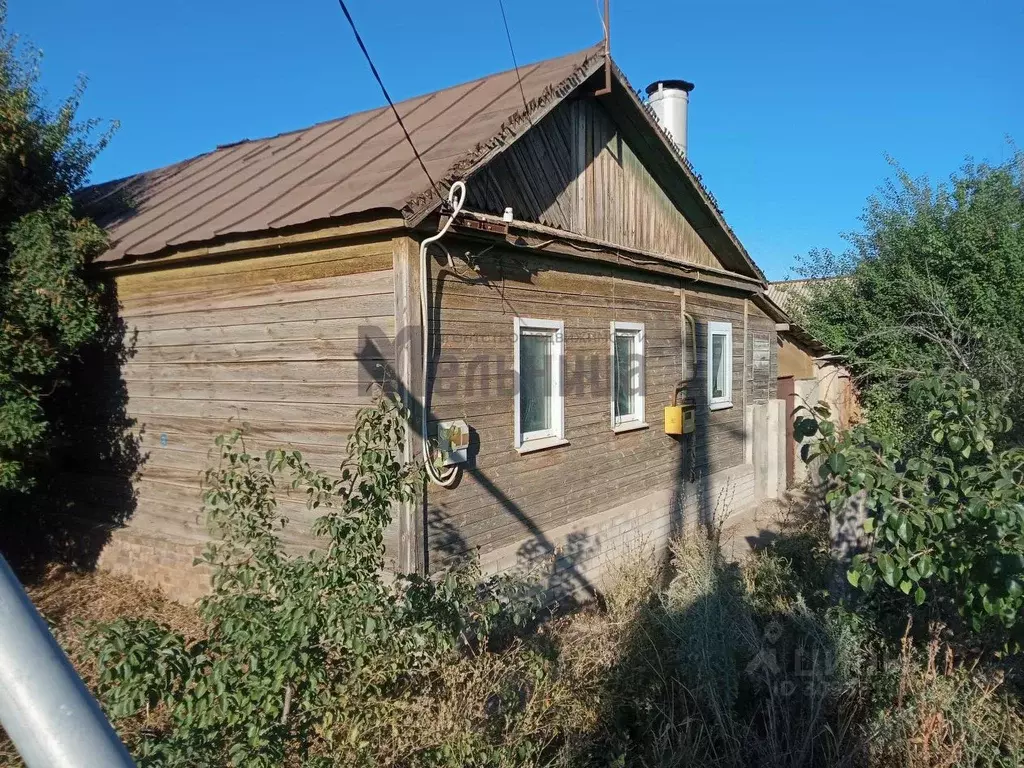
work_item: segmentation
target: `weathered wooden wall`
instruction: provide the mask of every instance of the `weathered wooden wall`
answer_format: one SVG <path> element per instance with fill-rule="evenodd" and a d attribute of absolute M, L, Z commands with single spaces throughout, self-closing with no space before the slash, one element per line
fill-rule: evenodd
<path fill-rule="evenodd" d="M 484 554 L 633 500 L 744 463 L 743 410 L 747 397 L 743 299 L 686 289 L 684 297 L 676 280 L 520 251 L 492 249 L 482 258 L 480 275 L 463 269 L 458 275 L 435 263 L 432 269 L 432 346 L 435 350 L 431 410 L 434 419 L 466 418 L 472 430 L 471 457 L 460 484 L 451 490 L 430 486 L 426 513 L 428 543 L 433 563 L 475 548 Z M 521 456 L 514 448 L 514 317 L 563 320 L 565 329 L 565 436 L 570 444 Z M 683 304 L 698 320 L 698 334 L 705 333 L 707 320 L 733 321 L 734 408 L 712 412 L 706 410 L 704 342 L 698 343 L 699 362 L 692 388 L 699 404 L 698 436 L 682 440 L 663 434 L 663 410 L 683 372 Z M 616 434 L 609 425 L 609 325 L 612 320 L 644 322 L 646 333 L 646 429 Z M 449 245 L 454 254 L 473 248 Z"/>
<path fill-rule="evenodd" d="M 367 403 L 369 382 L 392 363 L 395 307 L 391 240 L 383 240 L 281 255 L 270 255 L 123 275 L 116 279 L 129 356 L 121 368 L 128 395 L 128 414 L 135 422 L 143 459 L 135 486 L 136 500 L 128 527 L 136 532 L 182 541 L 204 540 L 206 533 L 200 510 L 200 477 L 216 458 L 214 436 L 247 424 L 247 449 L 261 452 L 271 447 L 298 448 L 313 465 L 329 472 L 338 469 L 357 409 Z M 292 519 L 284 539 L 296 548 L 310 546 L 309 515 L 299 498 L 284 500 L 281 511 Z M 396 536 L 393 531 L 387 545 L 393 550 Z"/>
<path fill-rule="evenodd" d="M 750 352 L 747 357 L 748 368 L 747 385 L 750 403 L 762 403 L 776 398 L 777 379 L 779 374 L 778 335 L 775 329 L 775 322 L 755 306 L 753 302 L 748 302 L 747 332 L 749 340 Z"/>
<path fill-rule="evenodd" d="M 718 293 L 685 289 L 685 310 L 694 320 L 697 333 L 696 342 L 697 359 L 695 368 L 691 358 L 693 347 L 687 339 L 686 348 L 688 370 L 696 370 L 694 385 L 688 388 L 688 394 L 697 401 L 696 441 L 700 449 L 708 454 L 711 471 L 734 467 L 744 462 L 744 409 L 747 403 L 747 388 L 743 385 L 748 376 L 746 353 L 748 343 L 744 331 L 745 300 Z M 732 324 L 733 338 L 732 356 L 733 386 L 733 408 L 708 411 L 707 383 L 708 367 L 707 322 L 727 322 Z"/>
<path fill-rule="evenodd" d="M 690 263 L 722 268 L 721 263 L 624 140 L 606 110 L 593 97 L 567 102 L 551 113 L 469 180 L 469 208 L 501 214 L 506 206 L 512 206 L 517 219 L 532 221 Z"/>

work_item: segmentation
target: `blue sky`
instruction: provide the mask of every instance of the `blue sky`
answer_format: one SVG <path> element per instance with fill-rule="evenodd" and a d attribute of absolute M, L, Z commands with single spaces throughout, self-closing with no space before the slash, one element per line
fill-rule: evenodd
<path fill-rule="evenodd" d="M 682 3 L 663 0 L 612 0 L 613 54 L 636 88 L 658 78 L 685 78 L 697 83 L 691 98 L 689 148 L 694 165 L 721 204 L 732 227 L 771 279 L 786 278 L 796 255 L 815 247 L 842 248 L 840 233 L 854 229 L 865 200 L 891 173 L 884 155 L 889 154 L 913 174 L 943 180 L 969 157 L 1000 161 L 1010 154 L 1007 136 L 1024 145 L 1024 8 L 1020 0 L 898 0 Z M 173 162 L 239 139 L 269 135 L 381 104 L 383 99 L 334 0 L 178 0 L 170 4 L 119 0 L 9 0 L 9 27 L 43 50 L 43 83 L 54 100 L 66 95 L 80 72 L 90 78 L 81 115 L 120 120 L 121 129 L 93 167 L 94 182 Z M 397 100 L 511 67 L 497 0 L 448 0 L 442 4 L 400 0 L 349 0 L 349 6 L 390 92 Z M 593 44 L 602 34 L 594 0 L 505 0 L 519 63 L 560 55 Z"/>

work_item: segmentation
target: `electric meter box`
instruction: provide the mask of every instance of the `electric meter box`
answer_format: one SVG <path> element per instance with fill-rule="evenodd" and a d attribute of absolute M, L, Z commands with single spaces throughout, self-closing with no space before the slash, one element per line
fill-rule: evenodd
<path fill-rule="evenodd" d="M 469 427 L 465 420 L 442 421 L 438 425 L 437 441 L 438 449 L 444 460 L 444 465 L 449 466 L 466 462 L 468 458 L 469 438 Z"/>

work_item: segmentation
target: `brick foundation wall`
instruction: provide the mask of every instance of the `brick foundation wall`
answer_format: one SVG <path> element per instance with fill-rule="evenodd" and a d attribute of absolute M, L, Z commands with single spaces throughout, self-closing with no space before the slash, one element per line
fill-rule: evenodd
<path fill-rule="evenodd" d="M 720 522 L 753 506 L 758 500 L 755 490 L 755 468 L 748 463 L 685 485 L 682 489 L 659 491 L 603 512 L 545 532 L 486 554 L 480 560 L 485 573 L 516 572 L 540 577 L 546 585 L 552 598 L 561 601 L 583 601 L 610 587 L 620 564 L 630 557 L 643 553 L 664 554 L 671 537 L 688 529 L 699 521 Z"/>
<path fill-rule="evenodd" d="M 158 536 L 142 534 L 128 529 L 121 529 L 114 532 L 102 551 L 97 563 L 98 568 L 113 573 L 130 577 L 161 588 L 167 596 L 181 603 L 190 604 L 210 591 L 210 569 L 204 565 L 193 565 L 194 559 L 202 555 L 203 545 L 177 542 Z"/>

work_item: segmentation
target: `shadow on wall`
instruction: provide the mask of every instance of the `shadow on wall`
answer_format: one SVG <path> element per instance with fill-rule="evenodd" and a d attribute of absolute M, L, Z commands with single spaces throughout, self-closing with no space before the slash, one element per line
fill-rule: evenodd
<path fill-rule="evenodd" d="M 582 531 L 570 532 L 563 543 L 554 542 L 548 533 L 498 487 L 475 463 L 480 448 L 479 438 L 474 432 L 467 462 L 462 469 L 499 504 L 505 513 L 518 522 L 527 539 L 516 552 L 516 562 L 510 569 L 538 580 L 545 586 L 548 596 L 564 607 L 595 596 L 596 589 L 584 572 L 586 561 L 596 556 L 600 549 L 600 541 Z M 437 315 L 443 303 L 444 284 L 447 279 L 469 284 L 490 286 L 496 290 L 503 306 L 514 313 L 504 296 L 505 283 L 529 283 L 538 271 L 523 260 L 503 255 L 495 259 L 479 259 L 480 253 L 474 259 L 476 271 L 468 275 L 442 268 L 445 262 L 437 258 L 431 270 L 435 275 L 430 303 L 432 325 L 439 322 Z M 462 536 L 458 525 L 441 509 L 427 507 L 426 556 L 428 564 L 432 548 L 442 563 L 472 554 L 475 549 Z M 441 335 L 434 332 L 431 336 L 430 360 L 437 361 L 441 356 Z M 430 371 L 432 376 L 437 373 L 437 363 L 431 363 Z M 413 412 L 418 415 L 421 404 L 416 402 Z M 418 427 L 421 423 L 416 414 L 413 423 Z M 428 423 L 437 418 L 430 413 Z M 425 404 L 428 410 L 431 406 L 429 398 Z"/>
<path fill-rule="evenodd" d="M 25 581 L 37 578 L 46 564 L 56 562 L 79 568 L 92 568 L 115 529 L 126 524 L 135 512 L 137 501 L 134 481 L 145 460 L 140 449 L 140 436 L 127 412 L 128 394 L 120 366 L 133 354 L 134 340 L 127 337 L 127 326 L 118 314 L 117 292 L 112 282 L 105 287 L 98 337 L 65 369 L 65 383 L 47 398 L 45 405 L 50 428 L 50 452 L 47 466 L 39 471 L 37 487 L 29 494 L 6 497 L 2 503 L 8 519 L 0 547 Z"/>
<path fill-rule="evenodd" d="M 670 513 L 670 540 L 680 536 L 695 523 L 710 525 L 714 522 L 716 511 L 716 500 L 712 498 L 710 475 L 714 472 L 711 466 L 709 433 L 710 413 L 707 407 L 706 366 L 698 366 L 698 362 L 706 352 L 706 322 L 698 321 L 694 322 L 696 359 L 685 361 L 685 371 L 693 372 L 684 389 L 679 392 L 680 398 L 693 399 L 696 411 L 694 432 L 674 437 L 680 450 L 673 485 Z M 689 358 L 689 343 L 683 343 L 683 358 Z M 696 512 L 696 520 L 688 517 Z"/>
<path fill-rule="evenodd" d="M 475 458 L 479 451 L 479 436 L 474 432 L 471 436 L 469 459 L 463 466 L 463 471 L 484 489 L 520 527 L 529 541 L 520 550 L 516 567 L 543 577 L 552 588 L 552 594 L 569 595 L 593 595 L 597 591 L 583 573 L 582 561 L 596 553 L 600 545 L 585 534 L 571 534 L 564 546 L 557 544 L 475 464 Z M 426 498 L 420 500 L 419 512 L 423 533 L 418 557 L 427 573 L 473 554 L 474 548 L 464 536 L 459 524 L 440 507 L 428 505 Z M 393 349 L 382 349 L 377 339 L 384 335 L 379 329 L 362 328 L 359 358 L 363 385 L 369 387 L 375 382 L 387 382 L 391 390 L 409 404 L 414 438 L 417 448 L 422 437 L 421 416 L 424 403 L 406 390 L 392 366 L 381 362 L 395 359 Z M 528 273 L 516 262 L 500 265 L 497 272 L 487 272 L 478 277 L 456 278 L 499 283 L 504 279 L 523 279 Z M 444 280 L 437 280 L 430 306 L 435 313 L 440 306 Z M 436 362 L 440 353 L 440 340 L 437 334 L 431 334 L 431 360 Z M 414 339 L 408 339 L 416 355 L 421 346 L 417 330 Z M 427 401 L 428 423 L 436 421 L 437 416 L 429 412 L 430 405 Z M 430 371 L 435 374 L 437 363 L 431 362 Z M 429 320 L 436 325 L 436 316 Z"/>

